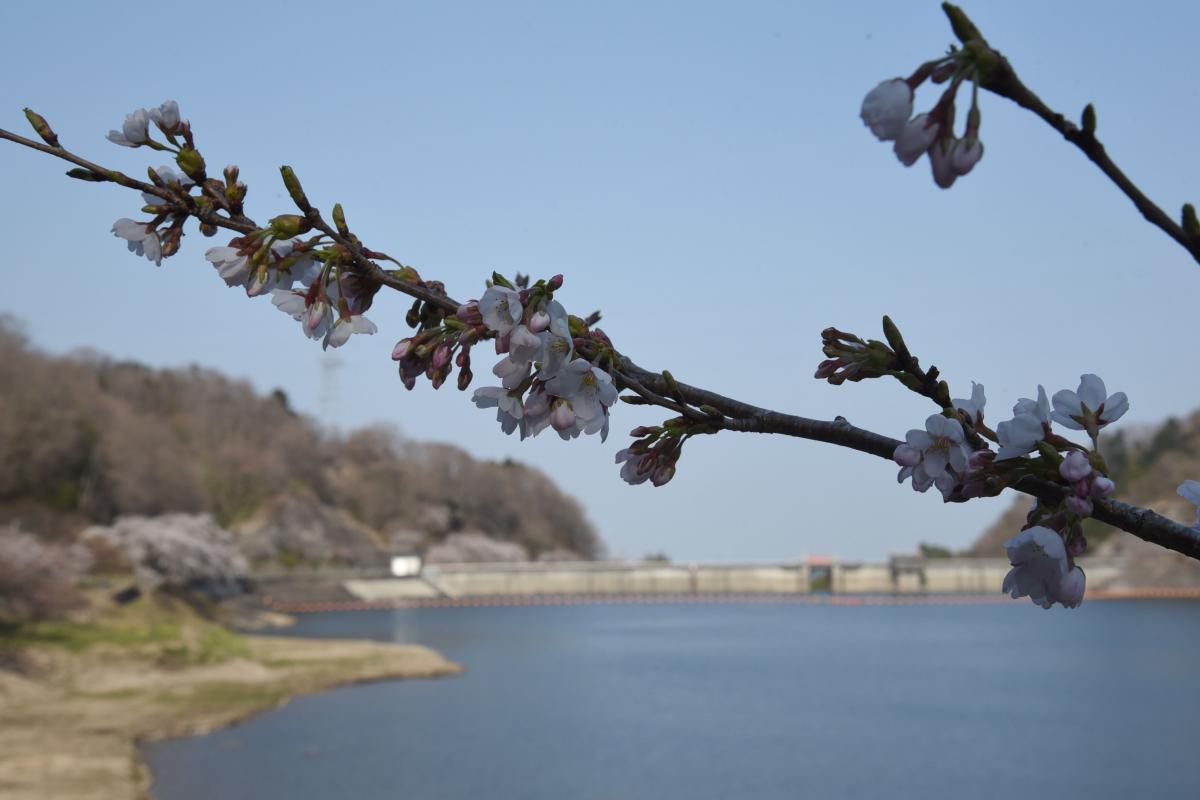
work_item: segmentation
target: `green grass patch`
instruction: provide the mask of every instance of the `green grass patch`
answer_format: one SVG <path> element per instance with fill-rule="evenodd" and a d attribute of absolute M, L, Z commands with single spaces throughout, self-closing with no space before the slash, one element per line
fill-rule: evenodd
<path fill-rule="evenodd" d="M 48 645 L 62 647 L 72 652 L 79 652 L 100 644 L 131 647 L 168 643 L 180 639 L 181 629 L 177 623 L 159 622 L 142 625 L 114 625 L 99 623 L 81 623 L 61 621 L 47 621 L 20 626 L 7 626 L 0 629 L 0 643 L 12 646 Z"/>
<path fill-rule="evenodd" d="M 198 685 L 193 691 L 185 693 L 165 693 L 158 696 L 160 701 L 193 709 L 204 710 L 214 710 L 222 708 L 247 709 L 273 707 L 289 696 L 290 692 L 276 685 L 266 684 L 259 685 L 228 682 L 216 682 Z"/>

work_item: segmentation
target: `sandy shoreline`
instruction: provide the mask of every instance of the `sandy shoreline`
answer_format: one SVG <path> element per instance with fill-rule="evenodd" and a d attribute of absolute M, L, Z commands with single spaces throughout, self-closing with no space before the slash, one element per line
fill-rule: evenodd
<path fill-rule="evenodd" d="M 161 654 L 133 652 L 127 647 L 98 645 L 77 653 L 49 645 L 25 648 L 25 674 L 0 671 L 0 795 L 9 800 L 133 800 L 148 797 L 151 777 L 139 754 L 138 743 L 212 731 L 281 705 L 295 697 L 345 685 L 397 678 L 429 678 L 458 674 L 462 669 L 428 648 L 354 640 L 304 639 L 285 637 L 239 637 L 244 646 L 237 656 L 215 663 L 174 667 L 162 665 Z"/>

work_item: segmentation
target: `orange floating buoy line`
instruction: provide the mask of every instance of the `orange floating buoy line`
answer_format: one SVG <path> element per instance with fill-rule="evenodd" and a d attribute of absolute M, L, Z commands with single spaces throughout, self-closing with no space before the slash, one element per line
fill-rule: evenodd
<path fill-rule="evenodd" d="M 272 610 L 291 614 L 421 608 L 509 607 L 529 606 L 661 604 L 717 604 L 740 603 L 819 605 L 850 607 L 928 605 L 976 605 L 1015 602 L 1003 594 L 907 594 L 903 595 L 765 594 L 714 593 L 710 594 L 628 593 L 624 594 L 521 595 L 476 596 L 453 598 L 417 598 L 376 601 L 353 600 L 308 602 L 277 601 L 269 595 L 262 597 L 263 604 Z M 1088 600 L 1113 600 L 1200 599 L 1200 588 L 1147 588 L 1143 589 L 1101 589 L 1088 591 Z"/>

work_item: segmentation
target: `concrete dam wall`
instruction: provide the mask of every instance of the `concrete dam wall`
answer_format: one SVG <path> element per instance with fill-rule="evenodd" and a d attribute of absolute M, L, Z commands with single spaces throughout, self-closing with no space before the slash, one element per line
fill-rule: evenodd
<path fill-rule="evenodd" d="M 1011 565 L 1004 559 L 930 559 L 896 558 L 884 563 L 840 562 L 819 563 L 793 562 L 758 564 L 674 564 L 607 562 L 494 564 L 443 564 L 426 566 L 418 576 L 399 578 L 363 578 L 344 581 L 344 589 L 363 602 L 382 602 L 408 600 L 512 597 L 664 595 L 797 595 L 818 593 L 845 594 L 997 594 Z M 1117 572 L 1116 565 L 1088 564 L 1089 585 L 1100 584 Z"/>

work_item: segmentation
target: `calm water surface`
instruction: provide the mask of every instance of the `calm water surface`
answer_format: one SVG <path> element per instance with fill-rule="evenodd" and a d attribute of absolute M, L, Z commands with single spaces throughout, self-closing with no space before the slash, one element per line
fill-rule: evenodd
<path fill-rule="evenodd" d="M 1200 798 L 1200 604 L 1184 602 L 1093 602 L 1072 613 L 1016 603 L 968 606 L 654 605 L 404 610 L 302 615 L 294 635 L 362 638 L 427 644 L 467 667 L 463 677 L 359 685 L 313 696 L 214 734 L 153 744 L 146 749 L 158 800 L 363 798 L 734 799 L 797 797 L 861 798 Z"/>

